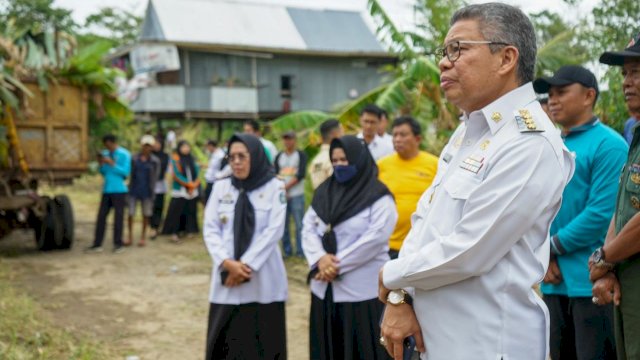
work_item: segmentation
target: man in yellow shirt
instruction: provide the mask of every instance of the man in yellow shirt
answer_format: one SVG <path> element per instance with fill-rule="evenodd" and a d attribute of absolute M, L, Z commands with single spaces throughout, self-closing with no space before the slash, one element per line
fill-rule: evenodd
<path fill-rule="evenodd" d="M 421 139 L 421 125 L 414 119 L 408 116 L 396 118 L 392 125 L 393 144 L 395 152 L 381 159 L 377 163 L 379 170 L 379 179 L 387 186 L 394 196 L 398 214 L 398 221 L 389 241 L 389 253 L 392 259 L 396 258 L 403 242 L 411 227 L 411 215 L 415 212 L 417 204 L 421 196 L 430 186 L 436 174 L 438 162 L 438 157 L 424 151 L 420 151 L 419 146 Z"/>

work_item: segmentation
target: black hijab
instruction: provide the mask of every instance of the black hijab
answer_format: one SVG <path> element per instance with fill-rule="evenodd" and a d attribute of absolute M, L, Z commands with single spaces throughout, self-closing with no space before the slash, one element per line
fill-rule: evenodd
<path fill-rule="evenodd" d="M 233 231 L 234 235 L 234 256 L 237 261 L 249 247 L 255 230 L 255 212 L 253 206 L 249 200 L 248 193 L 262 186 L 275 177 L 273 169 L 269 162 L 262 144 L 258 138 L 252 135 L 246 134 L 234 134 L 229 141 L 228 153 L 230 153 L 231 145 L 236 142 L 242 142 L 247 148 L 250 155 L 250 171 L 248 177 L 243 180 L 238 179 L 232 175 L 231 179 L 231 183 L 240 193 L 235 205 Z"/>
<path fill-rule="evenodd" d="M 182 175 L 187 176 L 187 168 L 190 168 L 191 180 L 192 181 L 196 180 L 197 175 L 195 167 L 195 163 L 193 157 L 190 153 L 186 155 L 182 154 L 180 151 L 181 146 L 190 144 L 185 140 L 181 140 L 177 145 L 176 151 L 178 155 L 181 168 L 182 172 Z"/>
<path fill-rule="evenodd" d="M 164 141 L 159 137 L 155 139 L 160 145 L 160 149 L 157 151 L 154 150 L 153 153 L 160 161 L 160 171 L 158 176 L 158 180 L 164 180 L 166 175 L 166 173 L 168 166 L 169 160 L 169 156 L 164 150 Z"/>
<path fill-rule="evenodd" d="M 322 239 L 324 250 L 332 254 L 337 253 L 337 242 L 333 228 L 342 222 L 352 217 L 373 204 L 382 197 L 391 193 L 385 185 L 378 180 L 378 170 L 373 158 L 363 141 L 354 136 L 347 135 L 332 141 L 330 147 L 330 157 L 335 148 L 343 148 L 350 166 L 355 164 L 357 172 L 353 178 L 344 183 L 339 183 L 333 175 L 323 182 L 315 192 L 311 205 L 320 219 L 329 226 Z"/>

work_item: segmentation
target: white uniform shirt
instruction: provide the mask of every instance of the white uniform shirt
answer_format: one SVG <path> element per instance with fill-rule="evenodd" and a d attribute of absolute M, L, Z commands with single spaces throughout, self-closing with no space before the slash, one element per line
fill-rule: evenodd
<path fill-rule="evenodd" d="M 385 146 L 389 148 L 394 149 L 393 142 L 393 138 L 390 134 L 385 132 L 383 135 L 379 136 L 383 143 L 385 143 Z"/>
<path fill-rule="evenodd" d="M 392 142 L 391 143 L 376 134 L 372 142 L 366 145 L 368 148 L 375 161 L 376 161 L 384 157 L 393 153 L 394 149 Z M 356 135 L 359 138 L 364 139 L 362 132 Z"/>
<path fill-rule="evenodd" d="M 369 207 L 334 227 L 338 247 L 337 256 L 339 260 L 340 278 L 333 281 L 333 294 L 335 302 L 358 302 L 376 298 L 378 293 L 378 272 L 385 262 L 389 260 L 388 251 L 388 240 L 395 227 L 398 216 L 393 198 L 389 195 L 385 195 Z M 321 240 L 327 226 L 318 216 L 311 206 L 303 218 L 302 242 L 303 250 L 311 269 L 315 268 L 319 259 L 326 254 Z M 311 280 L 311 291 L 319 298 L 324 299 L 328 282 Z"/>
<path fill-rule="evenodd" d="M 286 208 L 286 200 L 283 182 L 276 178 L 247 194 L 255 210 L 255 230 L 251 244 L 240 260 L 245 263 L 253 270 L 251 280 L 236 287 L 231 288 L 223 286 L 220 279 L 221 265 L 225 259 L 233 259 L 234 249 L 233 225 L 235 206 L 239 193 L 231 183 L 231 179 L 215 181 L 210 199 L 205 209 L 204 228 L 203 233 L 205 243 L 213 261 L 211 288 L 209 299 L 211 303 L 236 305 L 254 302 L 265 304 L 285 301 L 287 297 L 287 276 L 278 243 L 283 234 Z"/>
<path fill-rule="evenodd" d="M 217 178 L 217 174 L 221 171 L 220 167 L 223 160 L 226 154 L 221 148 L 217 148 L 210 156 L 207 169 L 205 173 L 205 181 L 208 183 L 214 183 Z"/>
<path fill-rule="evenodd" d="M 512 91 L 484 108 L 466 116 L 441 154 L 437 175 L 431 187 L 424 193 L 412 218 L 412 227 L 402 246 L 399 258 L 384 265 L 384 285 L 391 289 L 405 288 L 414 292 L 414 308 L 419 321 L 427 350 L 421 359 L 440 359 L 463 360 L 471 359 L 544 360 L 548 355 L 548 310 L 532 287 L 542 279 L 547 269 L 549 252 L 548 236 L 550 225 L 560 206 L 563 189 L 573 175 L 574 159 L 563 145 L 560 135 L 536 101 L 532 86 L 528 83 Z M 528 110 L 537 128 L 546 131 L 527 133 L 520 110 Z"/>

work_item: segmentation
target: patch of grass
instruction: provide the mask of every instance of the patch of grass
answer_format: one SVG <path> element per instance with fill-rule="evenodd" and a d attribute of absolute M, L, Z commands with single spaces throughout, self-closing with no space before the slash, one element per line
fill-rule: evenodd
<path fill-rule="evenodd" d="M 11 275 L 7 265 L 0 261 L 0 359 L 12 360 L 33 359 L 66 359 L 89 360 L 111 359 L 118 357 L 101 345 L 66 330 L 55 327 L 43 315 L 43 311 L 36 302 L 13 287 L 10 282 Z"/>

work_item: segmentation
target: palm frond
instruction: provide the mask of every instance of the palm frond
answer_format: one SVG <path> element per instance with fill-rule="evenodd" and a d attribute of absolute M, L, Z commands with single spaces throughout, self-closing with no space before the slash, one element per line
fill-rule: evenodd
<path fill-rule="evenodd" d="M 401 58 L 410 58 L 415 56 L 412 46 L 405 33 L 401 32 L 394 23 L 391 18 L 384 9 L 378 0 L 367 0 L 368 11 L 376 23 L 377 28 L 376 31 L 383 41 L 388 44 L 393 52 L 398 53 Z"/>

